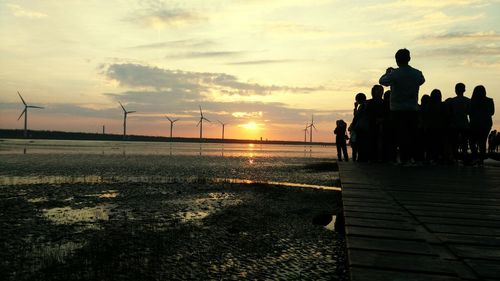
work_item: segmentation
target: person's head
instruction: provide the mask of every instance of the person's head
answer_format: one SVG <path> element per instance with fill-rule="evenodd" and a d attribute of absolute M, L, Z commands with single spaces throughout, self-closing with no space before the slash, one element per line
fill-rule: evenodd
<path fill-rule="evenodd" d="M 358 93 L 355 97 L 355 101 L 359 104 L 361 104 L 365 102 L 366 100 L 366 95 L 363 93 Z"/>
<path fill-rule="evenodd" d="M 463 96 L 465 91 L 465 84 L 461 83 L 457 83 L 455 86 L 455 92 L 457 96 Z"/>
<path fill-rule="evenodd" d="M 476 100 L 484 99 L 486 96 L 486 90 L 484 86 L 483 85 L 479 85 L 475 87 L 472 94 L 471 99 Z"/>
<path fill-rule="evenodd" d="M 341 128 L 339 127 L 343 127 L 347 124 L 341 119 L 339 120 L 337 120 L 336 123 L 337 127 Z"/>
<path fill-rule="evenodd" d="M 426 94 L 424 94 L 421 98 L 421 106 L 423 106 L 424 107 L 428 105 L 430 100 L 430 96 Z"/>
<path fill-rule="evenodd" d="M 371 95 L 373 99 L 382 99 L 384 93 L 384 89 L 383 86 L 379 85 L 374 85 L 371 90 Z"/>
<path fill-rule="evenodd" d="M 406 49 L 400 49 L 396 52 L 395 57 L 396 61 L 398 66 L 407 66 L 411 58 L 410 56 L 410 52 L 409 50 L 405 48 Z"/>
<path fill-rule="evenodd" d="M 440 90 L 438 89 L 433 89 L 430 95 L 430 101 L 434 103 L 438 103 L 442 102 L 442 95 Z"/>

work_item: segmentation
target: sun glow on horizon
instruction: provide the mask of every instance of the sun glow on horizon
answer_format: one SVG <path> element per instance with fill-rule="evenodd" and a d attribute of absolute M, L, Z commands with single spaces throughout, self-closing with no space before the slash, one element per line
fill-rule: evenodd
<path fill-rule="evenodd" d="M 262 124 L 259 124 L 253 121 L 251 121 L 249 122 L 244 124 L 240 124 L 239 126 L 246 129 L 251 130 L 256 130 L 260 129 L 260 128 Z"/>

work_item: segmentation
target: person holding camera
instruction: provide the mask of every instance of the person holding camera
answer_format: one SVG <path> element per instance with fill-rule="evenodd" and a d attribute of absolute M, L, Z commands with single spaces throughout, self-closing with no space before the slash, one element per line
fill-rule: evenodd
<path fill-rule="evenodd" d="M 418 113 L 418 99 L 419 87 L 425 82 L 425 78 L 420 70 L 414 68 L 409 65 L 410 58 L 410 51 L 406 49 L 401 49 L 396 52 L 395 57 L 398 68 L 389 67 L 379 80 L 380 85 L 390 86 L 391 93 L 390 100 L 390 107 L 392 119 L 396 121 L 397 139 L 397 145 L 400 151 L 400 160 L 403 165 L 408 163 L 413 158 L 415 158 L 415 149 L 418 144 L 414 143 L 415 135 L 417 131 Z"/>

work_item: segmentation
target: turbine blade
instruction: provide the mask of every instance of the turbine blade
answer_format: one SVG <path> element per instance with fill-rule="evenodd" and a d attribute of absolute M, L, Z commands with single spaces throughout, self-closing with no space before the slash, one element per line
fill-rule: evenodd
<path fill-rule="evenodd" d="M 200 114 L 203 118 L 203 114 L 201 106 L 199 106 Z"/>
<path fill-rule="evenodd" d="M 205 121 L 212 122 L 210 120 L 204 117 L 201 119 L 207 120 Z"/>
<path fill-rule="evenodd" d="M 128 112 L 126 110 L 120 101 L 119 102 L 119 103 L 122 108 L 124 112 Z"/>
<path fill-rule="evenodd" d="M 177 121 L 179 121 L 179 119 L 176 119 L 171 122 L 174 123 Z"/>
<path fill-rule="evenodd" d="M 198 127 L 201 123 L 202 122 L 201 119 L 200 120 L 197 124 L 196 126 Z"/>
<path fill-rule="evenodd" d="M 132 113 L 136 113 L 138 111 L 129 111 L 127 112 L 128 114 Z"/>
<path fill-rule="evenodd" d="M 165 116 L 171 123 L 172 121 L 168 116 Z"/>
<path fill-rule="evenodd" d="M 36 106 L 26 106 L 29 108 L 35 108 L 40 109 L 44 109 L 44 107 Z"/>
<path fill-rule="evenodd" d="M 19 116 L 17 120 L 20 120 L 21 118 L 25 113 L 27 109 L 25 108 L 22 112 L 20 116 Z"/>
<path fill-rule="evenodd" d="M 27 106 L 26 102 L 25 101 L 19 92 L 20 91 L 17 92 L 21 99 L 24 105 Z"/>

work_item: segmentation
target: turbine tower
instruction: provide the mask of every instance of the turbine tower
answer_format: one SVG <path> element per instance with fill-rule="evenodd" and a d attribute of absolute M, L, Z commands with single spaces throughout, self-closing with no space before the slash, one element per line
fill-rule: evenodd
<path fill-rule="evenodd" d="M 24 138 L 27 138 L 28 134 L 27 133 L 27 124 L 28 112 L 28 108 L 32 108 L 43 109 L 43 107 L 30 105 L 27 104 L 19 92 L 19 91 L 17 92 L 22 101 L 24 105 L 24 109 L 23 111 L 17 120 L 19 120 L 24 114 Z"/>
<path fill-rule="evenodd" d="M 314 115 L 312 115 L 311 124 L 309 124 L 308 128 L 310 128 L 310 132 L 309 130 L 310 136 L 310 143 L 312 143 L 313 132 L 313 128 L 317 131 L 316 127 L 314 125 Z"/>
<path fill-rule="evenodd" d="M 128 114 L 134 113 L 137 111 L 127 111 L 123 105 L 122 105 L 120 101 L 119 103 L 122 108 L 124 113 L 123 130 L 123 139 L 127 138 L 126 137 L 126 129 L 127 125 L 126 127 L 127 118 Z"/>
<path fill-rule="evenodd" d="M 198 126 L 200 127 L 200 141 L 202 140 L 203 134 L 203 120 L 205 120 L 209 122 L 211 122 L 211 121 L 204 117 L 201 106 L 199 106 L 200 112 L 200 119 L 197 125 Z"/>
<path fill-rule="evenodd" d="M 218 121 L 222 126 L 222 140 L 224 140 L 225 125 L 229 124 L 228 123 L 224 123 L 219 120 Z"/>
<path fill-rule="evenodd" d="M 308 129 L 309 127 L 307 123 L 304 129 L 303 128 L 304 134 L 304 143 L 308 142 L 307 141 L 307 135 Z"/>
<path fill-rule="evenodd" d="M 173 134 L 173 126 L 175 122 L 179 120 L 180 119 L 175 119 L 173 120 L 171 119 L 167 116 L 165 116 L 167 120 L 168 119 L 170 123 L 170 138 L 171 140 L 173 136 L 172 132 Z"/>

